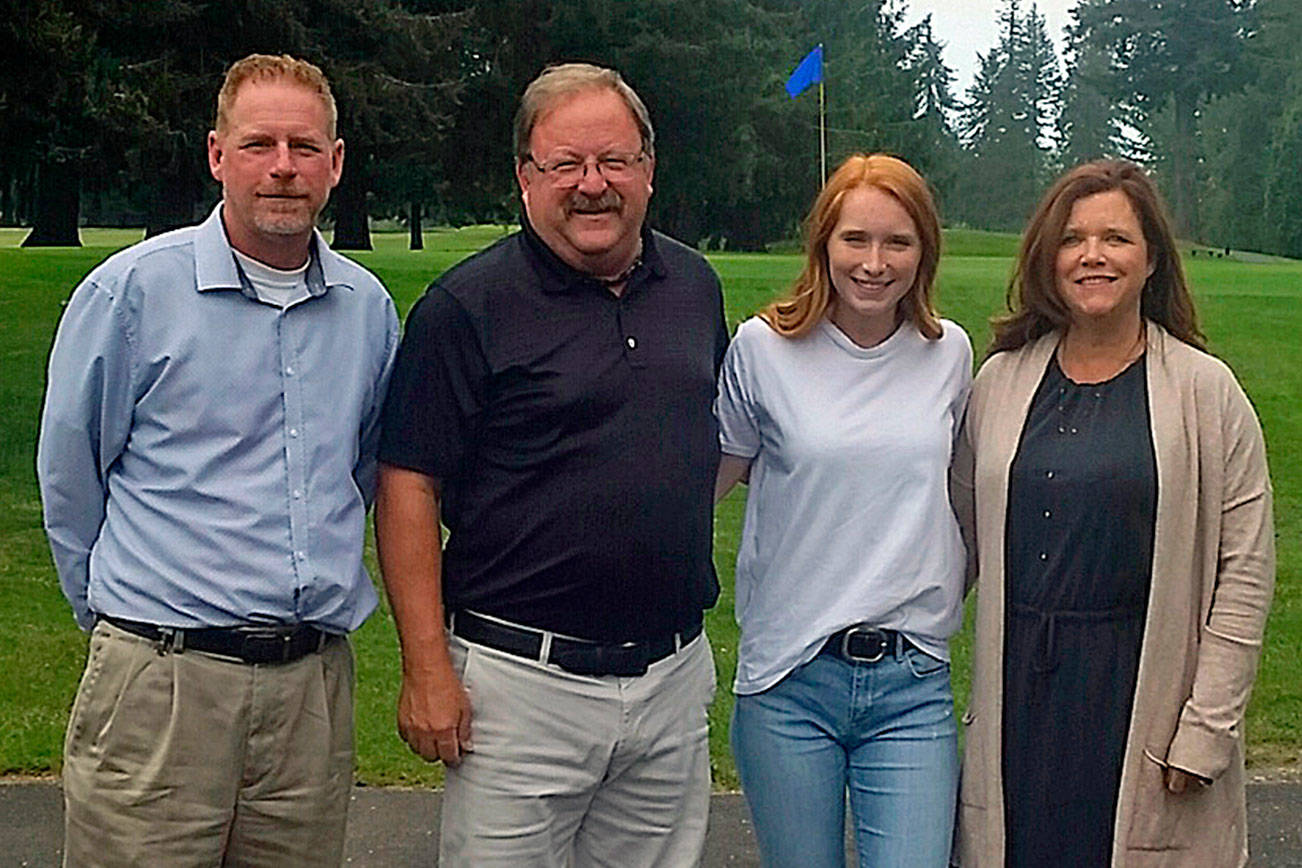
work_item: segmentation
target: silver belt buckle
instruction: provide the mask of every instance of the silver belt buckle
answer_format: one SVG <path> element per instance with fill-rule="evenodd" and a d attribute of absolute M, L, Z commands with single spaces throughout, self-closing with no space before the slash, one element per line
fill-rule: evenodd
<path fill-rule="evenodd" d="M 855 627 L 846 631 L 841 640 L 841 654 L 844 659 L 868 663 L 874 663 L 883 659 L 888 650 L 889 642 L 886 636 L 878 628 L 867 628 Z M 868 656 L 852 654 L 850 648 L 851 638 L 856 634 L 875 635 L 879 641 L 879 646 L 875 654 Z"/>

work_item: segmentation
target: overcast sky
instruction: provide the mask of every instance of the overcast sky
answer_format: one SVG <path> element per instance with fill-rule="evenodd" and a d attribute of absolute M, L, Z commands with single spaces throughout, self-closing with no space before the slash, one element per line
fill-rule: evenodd
<path fill-rule="evenodd" d="M 964 97 L 975 73 L 977 52 L 987 53 L 997 40 L 996 14 L 1001 4 L 998 0 L 906 0 L 906 27 L 915 24 L 927 14 L 931 13 L 934 39 L 942 45 L 946 63 L 955 71 L 954 94 Z M 1061 54 L 1063 43 L 1063 29 L 1069 22 L 1068 10 L 1074 7 L 1079 0 L 1036 0 L 1037 9 L 1046 17 L 1049 34 Z M 1023 10 L 1029 8 L 1030 2 L 1022 2 Z"/>

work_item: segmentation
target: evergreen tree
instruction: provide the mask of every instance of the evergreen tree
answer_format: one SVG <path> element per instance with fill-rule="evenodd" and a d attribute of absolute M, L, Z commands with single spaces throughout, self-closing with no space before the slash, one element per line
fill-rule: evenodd
<path fill-rule="evenodd" d="M 961 112 L 960 130 L 969 164 L 960 196 L 963 217 L 975 225 L 1012 229 L 1021 227 L 1038 196 L 1050 169 L 1050 158 L 1054 147 L 1057 106 L 1061 79 L 1055 50 L 1048 37 L 1043 18 L 1034 5 L 1023 15 L 1019 0 L 1007 0 L 1000 13 L 1001 35 L 998 43 L 985 55 L 978 55 L 979 67 Z"/>
<path fill-rule="evenodd" d="M 943 207 L 952 196 L 957 177 L 959 156 L 957 136 L 950 118 L 959 110 L 959 103 L 952 91 L 954 71 L 945 64 L 942 55 L 943 46 L 935 41 L 932 29 L 932 18 L 930 13 L 902 36 L 910 49 L 903 68 L 910 74 L 913 97 L 914 144 L 910 149 L 916 169 L 935 187 Z"/>
<path fill-rule="evenodd" d="M 0 76 L 0 202 L 6 221 L 15 222 L 18 215 L 30 218 L 33 228 L 23 241 L 23 246 L 78 246 L 79 195 L 82 177 L 93 161 L 96 132 L 96 107 L 107 97 L 101 85 L 104 60 L 93 30 L 85 26 L 74 5 L 57 0 L 5 0 L 0 6 Z"/>
<path fill-rule="evenodd" d="M 1164 181 L 1178 231 L 1195 238 L 1199 232 L 1198 181 L 1199 148 L 1197 114 L 1209 98 L 1241 90 L 1248 74 L 1243 45 L 1253 31 L 1253 0 L 1165 0 L 1159 4 L 1146 0 L 1095 0 L 1080 7 L 1077 23 L 1080 36 L 1108 57 L 1111 75 L 1107 78 L 1107 94 L 1113 103 L 1129 107 L 1127 122 L 1143 132 L 1168 159 Z M 1169 126 L 1162 128 L 1160 113 L 1168 110 Z"/>
<path fill-rule="evenodd" d="M 1208 102 L 1199 115 L 1199 140 L 1205 155 L 1199 193 L 1203 239 L 1217 247 L 1263 250 L 1270 245 L 1266 224 L 1267 176 L 1271 166 L 1272 115 L 1276 105 L 1276 95 L 1265 93 L 1259 86 L 1252 86 L 1242 92 L 1216 98 Z"/>
<path fill-rule="evenodd" d="M 1122 155 L 1125 149 L 1115 117 L 1114 107 L 1105 93 L 1109 71 L 1108 56 L 1098 46 L 1084 38 L 1080 22 L 1081 8 L 1090 4 L 1093 0 L 1081 0 L 1081 4 L 1070 12 L 1073 22 L 1068 28 L 1068 71 L 1063 92 L 1062 108 L 1058 126 L 1061 158 L 1064 168 L 1102 157 Z"/>
<path fill-rule="evenodd" d="M 825 77 L 829 94 L 827 115 L 829 169 L 851 152 L 892 152 L 906 158 L 914 112 L 913 91 L 906 66 L 910 47 L 901 34 L 903 11 L 882 0 L 846 4 L 843 0 L 817 0 L 803 4 L 811 43 L 822 42 L 825 47 Z"/>
<path fill-rule="evenodd" d="M 1272 120 L 1265 176 L 1263 232 L 1266 250 L 1302 258 L 1302 155 L 1302 64 L 1297 61 L 1298 46 L 1302 44 L 1302 10 L 1294 0 L 1261 0 L 1262 25 L 1261 29 L 1262 43 L 1258 64 L 1263 100 L 1271 110 Z"/>
<path fill-rule="evenodd" d="M 1033 3 L 1023 22 L 1024 36 L 1017 48 L 1018 77 L 1022 99 L 1027 113 L 1027 133 L 1031 135 L 1046 159 L 1051 156 L 1058 146 L 1057 128 L 1064 82 L 1056 50 L 1048 33 L 1047 22 L 1044 16 Z M 1048 166 L 1043 160 L 1041 165 Z"/>

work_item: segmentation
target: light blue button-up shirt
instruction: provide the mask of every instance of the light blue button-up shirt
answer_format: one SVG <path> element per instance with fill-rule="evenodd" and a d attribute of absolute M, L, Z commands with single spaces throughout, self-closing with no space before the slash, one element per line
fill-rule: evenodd
<path fill-rule="evenodd" d="M 37 460 L 45 523 L 63 591 L 83 629 L 89 629 L 98 613 L 175 627 L 231 626 L 265 622 L 310 623 L 336 633 L 356 629 L 376 605 L 376 595 L 362 563 L 365 514 L 374 490 L 379 416 L 397 344 L 398 323 L 394 304 L 378 280 L 361 266 L 331 251 L 317 233 L 306 279 L 311 296 L 284 309 L 261 303 L 237 264 L 222 227 L 219 205 L 205 222 L 136 244 L 98 265 L 73 292 L 51 352 Z"/>

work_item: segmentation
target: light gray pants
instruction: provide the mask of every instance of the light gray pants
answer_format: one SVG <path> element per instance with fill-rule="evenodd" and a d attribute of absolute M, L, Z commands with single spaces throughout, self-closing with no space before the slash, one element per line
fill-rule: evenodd
<path fill-rule="evenodd" d="M 699 863 L 703 850 L 709 803 L 708 709 L 715 690 L 715 669 L 705 633 L 637 677 L 583 676 L 450 637 L 452 656 L 471 700 L 473 750 L 458 768 L 448 770 L 441 825 L 440 863 L 444 868 L 506 866 L 596 866 L 688 868 Z"/>
<path fill-rule="evenodd" d="M 269 866 L 336 865 L 341 863 L 353 757 L 353 659 L 347 638 L 332 638 L 321 652 L 282 665 L 251 665 L 194 651 L 158 653 L 155 643 L 101 621 L 92 632 L 87 664 L 70 717 L 64 753 L 65 864 L 69 866 Z"/>

